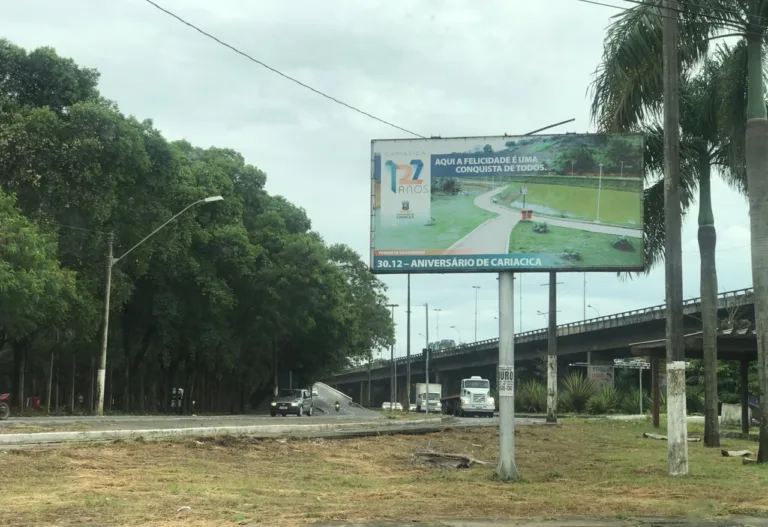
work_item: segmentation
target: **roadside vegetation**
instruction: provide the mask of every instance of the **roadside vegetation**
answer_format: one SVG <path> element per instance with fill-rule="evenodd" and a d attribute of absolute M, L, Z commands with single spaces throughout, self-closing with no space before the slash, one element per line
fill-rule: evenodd
<path fill-rule="evenodd" d="M 385 285 L 370 273 L 359 255 L 344 245 L 325 244 L 303 209 L 265 190 L 267 175 L 226 146 L 205 148 L 166 139 L 151 122 L 122 114 L 116 103 L 104 99 L 98 90 L 99 74 L 45 48 L 28 51 L 0 39 L 0 242 L 0 393 L 11 391 L 15 415 L 23 410 L 23 402 L 73 413 L 91 412 L 103 321 L 105 273 L 109 233 L 113 233 L 117 258 L 183 208 L 206 197 L 222 195 L 224 200 L 195 206 L 114 266 L 112 277 L 105 410 L 146 413 L 169 411 L 173 388 L 184 389 L 183 412 L 240 412 L 256 405 L 268 395 L 277 362 L 290 365 L 294 383 L 304 385 L 330 372 L 367 359 L 371 349 L 392 344 L 393 326 L 386 305 Z"/>
<path fill-rule="evenodd" d="M 433 521 L 440 518 L 557 517 L 624 518 L 636 516 L 709 516 L 768 513 L 768 496 L 755 490 L 768 486 L 768 473 L 758 466 L 744 466 L 739 458 L 727 458 L 697 442 L 689 445 L 692 473 L 689 477 L 672 479 L 666 476 L 667 443 L 643 438 L 642 433 L 652 431 L 649 422 L 574 421 L 556 427 L 522 426 L 517 429 L 517 461 L 523 480 L 512 485 L 495 482 L 493 475 L 498 449 L 498 435 L 494 428 L 450 430 L 425 436 L 404 435 L 338 440 L 255 440 L 228 438 L 152 443 L 135 442 L 41 450 L 9 451 L 3 458 L 3 472 L 13 486 L 0 496 L 0 524 L 11 527 L 57 524 L 64 518 L 71 524 L 114 524 L 140 526 L 200 526 L 256 523 L 286 527 L 319 521 Z M 439 452 L 465 454 L 490 464 L 457 471 L 437 471 L 412 464 L 411 454 L 428 448 Z M 735 450 L 756 448 L 752 442 L 723 439 L 723 448 Z M 471 500 L 466 500 L 468 487 L 474 489 Z M 691 426 L 691 435 L 701 434 L 699 428 Z"/>

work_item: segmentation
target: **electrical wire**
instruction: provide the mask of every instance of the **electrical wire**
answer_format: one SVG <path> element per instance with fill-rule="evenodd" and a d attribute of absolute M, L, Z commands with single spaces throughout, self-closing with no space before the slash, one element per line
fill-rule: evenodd
<path fill-rule="evenodd" d="M 169 10 L 164 8 L 151 0 L 144 0 L 144 1 L 185 25 L 251 61 L 288 80 L 323 97 L 362 115 L 399 130 L 419 138 L 426 139 L 426 137 L 410 130 L 388 121 L 356 107 L 313 87 L 295 78 L 288 75 L 256 58 L 225 42 L 184 19 Z"/>
<path fill-rule="evenodd" d="M 764 34 L 749 30 L 745 27 L 739 25 L 736 21 L 715 16 L 711 14 L 706 14 L 702 12 L 692 13 L 701 17 L 710 19 L 721 23 L 723 28 L 731 29 L 745 36 L 750 35 L 760 36 L 761 38 L 765 38 Z M 637 7 L 627 8 L 594 0 L 576 0 L 583 3 L 616 9 L 623 12 L 611 18 L 633 11 Z M 651 4 L 642 0 L 620 0 L 638 6 L 657 7 L 662 11 L 668 9 L 655 4 Z M 704 6 L 684 0 L 678 0 L 678 4 L 684 6 L 695 7 L 699 9 L 705 9 Z M 731 11 L 721 8 L 716 11 L 740 16 L 741 14 L 735 11 Z M 768 26 L 758 25 L 752 25 L 751 27 L 765 31 L 768 30 Z M 678 8 L 671 10 L 678 13 L 685 14 L 691 14 L 691 12 Z M 660 12 L 655 15 L 663 18 L 675 18 Z M 768 20 L 768 17 L 756 15 L 759 19 Z"/>

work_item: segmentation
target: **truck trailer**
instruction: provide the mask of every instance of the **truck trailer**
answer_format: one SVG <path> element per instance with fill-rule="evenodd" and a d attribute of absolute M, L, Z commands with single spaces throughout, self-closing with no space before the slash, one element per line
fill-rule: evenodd
<path fill-rule="evenodd" d="M 479 376 L 474 376 L 461 380 L 461 390 L 459 394 L 448 396 L 441 399 L 442 405 L 443 413 L 460 417 L 469 416 L 480 416 L 493 417 L 495 410 L 495 400 L 490 394 L 490 381 Z"/>

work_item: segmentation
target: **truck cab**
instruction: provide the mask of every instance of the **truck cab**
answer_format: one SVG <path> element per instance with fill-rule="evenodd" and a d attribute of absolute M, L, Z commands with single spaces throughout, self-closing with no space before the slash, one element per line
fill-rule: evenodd
<path fill-rule="evenodd" d="M 493 417 L 495 410 L 495 400 L 490 394 L 490 381 L 479 376 L 474 376 L 461 380 L 461 390 L 459 394 L 444 398 L 443 403 L 444 412 L 458 416 L 482 416 Z"/>

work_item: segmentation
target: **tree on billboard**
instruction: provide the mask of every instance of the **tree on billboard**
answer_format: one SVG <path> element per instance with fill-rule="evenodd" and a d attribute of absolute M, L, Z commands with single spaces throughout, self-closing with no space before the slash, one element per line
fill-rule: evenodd
<path fill-rule="evenodd" d="M 743 41 L 734 47 L 721 46 L 713 53 L 708 53 L 706 38 L 700 41 L 702 17 L 684 9 L 681 19 L 681 58 L 684 69 L 680 88 L 681 156 L 682 187 L 681 202 L 684 211 L 691 205 L 695 185 L 699 185 L 699 234 L 706 404 L 705 415 L 705 445 L 719 446 L 719 426 L 717 414 L 717 354 L 716 343 L 717 321 L 717 278 L 715 262 L 716 233 L 714 224 L 710 180 L 713 167 L 731 184 L 743 191 L 746 187 L 745 165 L 747 48 Z M 662 18 L 654 1 L 623 14 L 606 38 L 603 61 L 594 85 L 592 113 L 602 129 L 610 130 L 647 130 L 645 161 L 647 175 L 657 176 L 663 168 L 663 133 L 657 121 L 660 114 L 662 77 L 661 44 Z M 663 180 L 658 180 L 645 191 L 645 244 L 649 269 L 664 257 L 664 204 Z M 708 32 L 716 32 L 717 28 L 705 23 Z M 631 82 L 627 82 L 627 72 L 631 72 Z M 700 64 L 699 72 L 692 70 Z"/>

